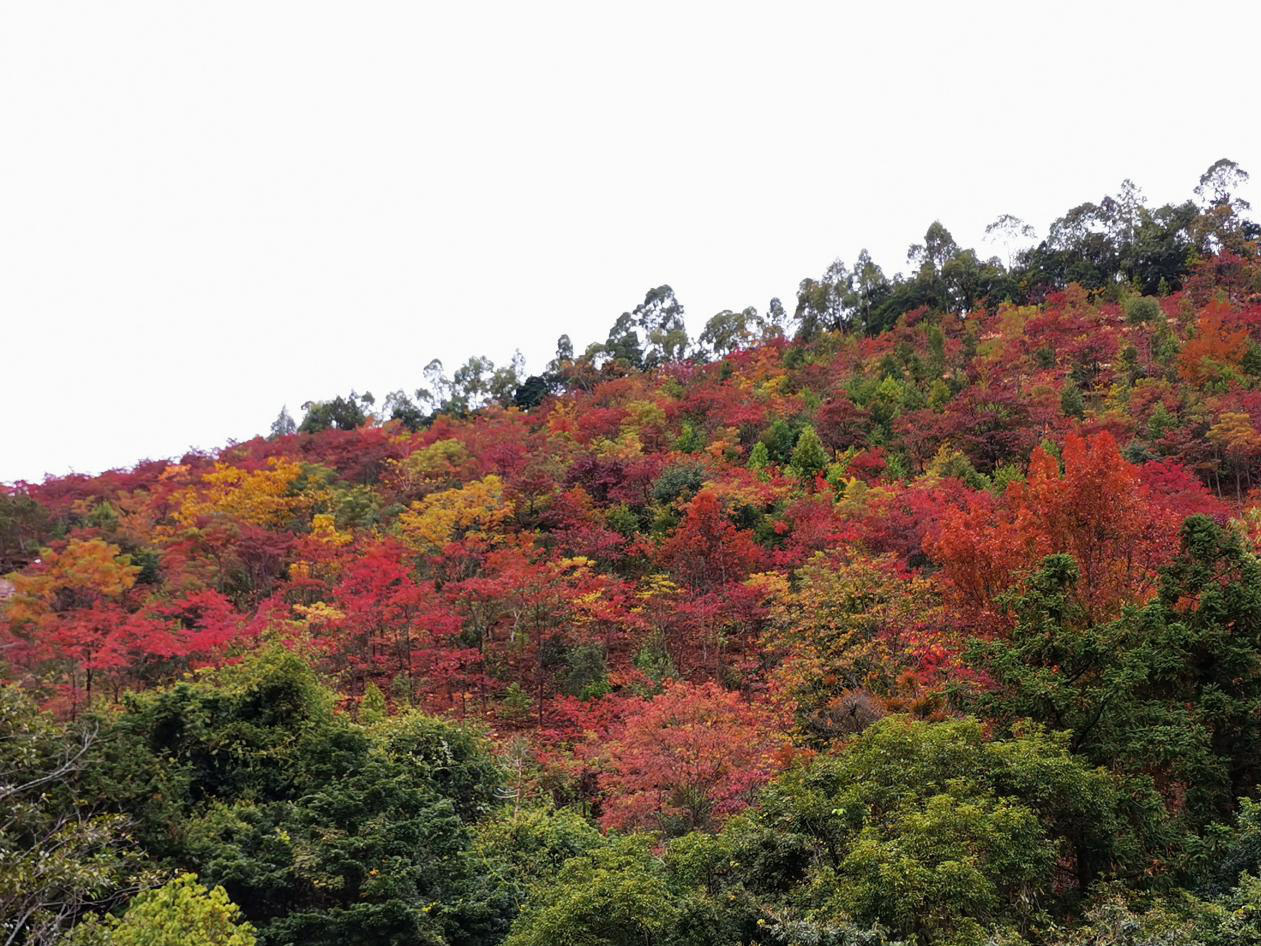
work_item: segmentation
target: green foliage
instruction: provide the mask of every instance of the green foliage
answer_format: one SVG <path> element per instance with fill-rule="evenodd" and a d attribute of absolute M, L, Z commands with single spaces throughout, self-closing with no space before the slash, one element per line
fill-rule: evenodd
<path fill-rule="evenodd" d="M 1242 873 L 1261 874 L 1261 805 L 1254 798 L 1240 798 L 1239 809 L 1232 824 L 1217 824 L 1209 826 L 1203 837 L 1196 840 L 1193 855 L 1194 877 L 1198 891 L 1214 894 L 1221 894 L 1235 883 Z"/>
<path fill-rule="evenodd" d="M 359 703 L 358 720 L 361 725 L 370 726 L 382 722 L 388 715 L 388 706 L 383 692 L 374 683 L 370 683 L 366 686 Z"/>
<path fill-rule="evenodd" d="M 1081 390 L 1076 384 L 1069 383 L 1063 388 L 1060 399 L 1061 410 L 1067 417 L 1082 418 L 1085 412 L 1085 404 Z"/>
<path fill-rule="evenodd" d="M 640 528 L 640 518 L 627 504 L 623 503 L 610 507 L 605 514 L 605 520 L 610 529 L 628 538 L 634 536 Z"/>
<path fill-rule="evenodd" d="M 141 830 L 152 830 L 151 844 L 161 851 L 161 837 L 178 837 L 178 825 L 185 811 L 209 799 L 247 797 L 263 801 L 288 797 L 303 778 L 318 777 L 326 759 L 322 754 L 331 739 L 354 736 L 333 714 L 333 695 L 320 684 L 311 668 L 297 655 L 275 648 L 243 663 L 166 689 L 132 695 L 112 734 L 117 763 L 138 794 L 160 799 L 160 803 L 142 804 Z"/>
<path fill-rule="evenodd" d="M 302 405 L 305 415 L 297 431 L 308 434 L 330 429 L 352 430 L 362 426 L 370 420 L 368 411 L 376 401 L 370 393 L 366 392 L 361 396 L 352 391 L 347 397 L 339 396 L 329 401 L 308 401 Z"/>
<path fill-rule="evenodd" d="M 569 650 L 565 656 L 567 670 L 561 685 L 563 692 L 585 700 L 599 698 L 610 691 L 607 674 L 604 648 L 598 644 L 582 644 Z"/>
<path fill-rule="evenodd" d="M 297 426 L 287 409 L 287 405 L 284 405 L 274 421 L 271 424 L 269 430 L 269 439 L 276 439 L 294 434 L 297 430 Z"/>
<path fill-rule="evenodd" d="M 1246 350 L 1241 360 L 1240 366 L 1246 374 L 1254 378 L 1261 377 L 1261 346 L 1254 341 L 1250 340 Z"/>
<path fill-rule="evenodd" d="M 703 470 L 694 464 L 681 464 L 667 468 L 659 477 L 653 485 L 652 494 L 654 500 L 659 503 L 665 505 L 688 500 L 699 491 L 703 483 Z"/>
<path fill-rule="evenodd" d="M 905 481 L 911 479 L 911 466 L 910 461 L 904 453 L 890 453 L 886 458 L 885 477 L 894 481 Z"/>
<path fill-rule="evenodd" d="M 828 452 L 812 426 L 806 425 L 800 432 L 791 457 L 791 468 L 801 480 L 809 482 L 824 471 L 830 459 Z"/>
<path fill-rule="evenodd" d="M 617 839 L 566 862 L 553 883 L 535 887 L 505 943 L 509 946 L 639 946 L 645 943 L 667 943 L 680 917 L 680 906 L 663 863 L 651 853 L 651 841 L 644 836 Z"/>
<path fill-rule="evenodd" d="M 943 446 L 927 465 L 925 471 L 926 475 L 937 478 L 950 478 L 959 480 L 970 488 L 980 489 L 990 484 L 990 479 L 979 473 L 967 455 L 958 450 Z"/>
<path fill-rule="evenodd" d="M 0 685 L 0 838 L 0 933 L 9 944 L 51 944 L 89 909 L 108 909 L 151 879 L 147 864 L 129 836 L 127 818 L 102 811 L 83 775 L 97 760 L 98 744 L 96 728 L 91 722 L 67 729 L 36 709 L 29 697 L 12 685 Z"/>
<path fill-rule="evenodd" d="M 1148 435 L 1151 440 L 1159 440 L 1167 431 L 1177 425 L 1177 420 L 1168 410 L 1163 403 L 1158 403 L 1152 412 L 1148 422 Z"/>
<path fill-rule="evenodd" d="M 1163 313 L 1157 299 L 1147 296 L 1135 296 L 1126 300 L 1124 307 L 1127 320 L 1130 324 L 1135 325 L 1149 323 L 1155 323 L 1163 319 Z"/>
<path fill-rule="evenodd" d="M 1182 891 L 1144 903 L 1117 886 L 1106 887 L 1086 914 L 1085 922 L 1062 938 L 1054 940 L 1056 946 L 1209 946 L 1259 946 L 1261 942 L 1261 882 L 1253 874 L 1243 874 L 1237 885 L 1219 897 L 1206 901 Z"/>
<path fill-rule="evenodd" d="M 823 906 L 828 912 L 874 918 L 927 942 L 975 942 L 996 924 L 1029 922 L 1018 912 L 1022 901 L 1035 902 L 1047 889 L 1055 852 L 1043 836 L 1034 813 L 1006 800 L 977 796 L 962 786 L 950 785 L 912 810 L 895 814 L 886 825 L 866 827 L 855 840 L 837 872 L 837 884 Z"/>
<path fill-rule="evenodd" d="M 882 924 L 894 933 L 923 943 L 977 941 L 983 931 L 1008 926 L 1023 930 L 1058 902 L 1062 880 L 1080 890 L 1102 873 L 1137 872 L 1144 864 L 1150 830 L 1145 818 L 1160 824 L 1160 804 L 1070 754 L 1065 739 L 1039 730 L 1020 731 L 1011 739 L 987 743 L 976 721 L 927 724 L 891 717 L 869 727 L 839 754 L 791 771 L 766 790 L 762 811 L 732 829 L 740 862 L 755 864 L 748 882 L 767 890 L 800 888 L 800 905 L 816 918 Z"/>
<path fill-rule="evenodd" d="M 1019 619 L 1009 638 L 972 642 L 968 658 L 997 684 L 976 696 L 976 708 L 1006 728 L 1027 717 L 1071 732 L 1071 748 L 1097 763 L 1134 773 L 1159 772 L 1185 786 L 1184 811 L 1192 823 L 1202 825 L 1229 810 L 1232 800 L 1261 782 L 1261 763 L 1252 749 L 1261 737 L 1261 567 L 1235 534 L 1202 517 L 1191 517 L 1183 528 L 1181 553 L 1164 573 L 1159 598 L 1144 608 L 1102 625 L 1089 621 L 1074 593 L 1080 573 L 1068 555 L 1049 556 L 1013 604 Z"/>
<path fill-rule="evenodd" d="M 515 390 L 512 400 L 513 405 L 523 410 L 529 410 L 539 406 L 551 392 L 551 385 L 546 377 L 535 375 L 530 375 Z"/>
<path fill-rule="evenodd" d="M 189 823 L 187 853 L 206 877 L 225 886 L 260 928 L 265 942 L 344 944 L 442 942 L 445 936 L 477 921 L 459 905 L 477 879 L 465 854 L 469 839 L 449 801 L 438 796 L 424 780 L 375 753 L 360 759 L 353 773 L 343 772 L 292 802 L 260 805 L 245 800 L 217 804 Z"/>
<path fill-rule="evenodd" d="M 770 465 L 770 452 L 765 442 L 759 440 L 754 445 L 750 452 L 747 464 L 749 469 L 760 472 Z"/>
<path fill-rule="evenodd" d="M 184 873 L 177 876 L 158 889 L 142 893 L 132 900 L 121 919 L 111 916 L 103 923 L 91 923 L 80 926 L 72 937 L 70 946 L 212 946 L 256 946 L 255 929 L 247 922 L 242 922 L 240 908 L 233 904 L 222 887 L 209 890 L 198 882 L 195 874 Z"/>
<path fill-rule="evenodd" d="M 495 888 L 507 890 L 517 909 L 535 889 L 549 885 L 569 859 L 586 855 L 611 843 L 591 823 L 570 809 L 529 808 L 516 811 L 505 811 L 480 823 L 474 833 L 474 850 L 482 859 L 486 870 L 493 871 Z"/>
<path fill-rule="evenodd" d="M 676 439 L 675 448 L 679 452 L 692 454 L 700 452 L 705 447 L 705 438 L 698 428 L 690 422 L 684 422 L 680 436 Z"/>
<path fill-rule="evenodd" d="M 493 759 L 490 743 L 482 731 L 418 712 L 412 712 L 391 718 L 382 729 L 380 748 L 390 760 L 401 765 L 409 772 L 423 777 L 427 785 L 450 802 L 459 816 L 470 822 L 481 818 L 494 808 L 503 776 Z"/>
<path fill-rule="evenodd" d="M 115 726 L 114 795 L 132 794 L 128 807 L 142 815 L 138 826 L 150 849 L 196 869 L 208 884 L 221 884 L 255 926 L 263 943 L 364 944 L 444 943 L 453 938 L 487 935 L 503 924 L 504 902 L 488 889 L 471 856 L 468 826 L 493 808 L 501 778 L 484 738 L 474 731 L 414 712 L 385 719 L 366 730 L 333 711 L 333 699 L 298 656 L 273 650 L 240 665 L 132 699 Z"/>
<path fill-rule="evenodd" d="M 0 576 L 28 565 L 39 553 L 40 547 L 46 543 L 51 534 L 51 518 L 45 508 L 28 496 L 0 492 Z"/>
<path fill-rule="evenodd" d="M 783 419 L 778 418 L 760 435 L 759 442 L 765 446 L 769 460 L 777 465 L 787 465 L 791 460 L 791 455 L 797 441 L 797 430 Z"/>
<path fill-rule="evenodd" d="M 520 724 L 528 719 L 533 709 L 533 700 L 518 681 L 514 681 L 506 688 L 500 702 L 500 712 L 508 721 Z"/>
<path fill-rule="evenodd" d="M 666 680 L 677 676 L 677 671 L 666 647 L 664 638 L 658 633 L 649 638 L 642 646 L 634 658 L 634 666 L 655 684 L 659 685 Z"/>

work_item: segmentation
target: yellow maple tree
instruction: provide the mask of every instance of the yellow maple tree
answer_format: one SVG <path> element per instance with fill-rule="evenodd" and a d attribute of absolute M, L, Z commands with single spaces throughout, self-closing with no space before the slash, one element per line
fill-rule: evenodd
<path fill-rule="evenodd" d="M 501 477 L 492 474 L 461 486 L 433 493 L 413 503 L 399 518 L 399 533 L 411 548 L 428 553 L 437 552 L 446 544 L 462 537 L 485 537 L 512 515 L 512 504 L 505 496 Z"/>
<path fill-rule="evenodd" d="M 11 575 L 14 593 L 7 602 L 6 617 L 15 623 L 38 621 L 56 608 L 87 606 L 100 599 L 119 599 L 134 585 L 141 570 L 116 546 L 97 538 L 85 540 L 73 539 L 60 551 L 46 551 L 37 570 Z"/>
<path fill-rule="evenodd" d="M 298 461 L 274 457 L 265 469 L 250 471 L 218 462 L 213 470 L 203 475 L 200 482 L 176 493 L 174 517 L 178 524 L 186 528 L 192 527 L 202 518 L 209 515 L 227 515 L 244 522 L 263 527 L 277 527 L 285 525 L 294 513 L 300 501 L 291 492 L 303 469 Z"/>

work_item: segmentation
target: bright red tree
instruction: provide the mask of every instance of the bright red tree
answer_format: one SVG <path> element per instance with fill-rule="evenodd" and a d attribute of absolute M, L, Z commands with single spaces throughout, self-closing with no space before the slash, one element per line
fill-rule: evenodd
<path fill-rule="evenodd" d="M 605 798 L 602 822 L 606 828 L 655 828 L 673 834 L 694 830 L 711 830 L 752 802 L 754 791 L 771 777 L 777 768 L 776 751 L 781 744 L 771 717 L 763 708 L 710 682 L 698 686 L 675 682 L 653 699 L 632 710 L 601 752 L 609 761 L 598 782 Z"/>
<path fill-rule="evenodd" d="M 964 614 L 983 623 L 1002 610 L 998 597 L 1032 571 L 1045 556 L 1055 553 L 1071 554 L 1080 569 L 1079 595 L 1089 614 L 1096 619 L 1111 617 L 1124 603 L 1142 600 L 1154 590 L 1157 568 L 1172 556 L 1179 519 L 1171 510 L 1154 502 L 1136 467 L 1123 459 L 1112 436 L 1104 432 L 1087 439 L 1074 435 L 1065 438 L 1062 473 L 1059 460 L 1041 448 L 1035 449 L 1026 482 L 1013 484 L 998 504 L 979 493 L 961 509 L 947 511 L 937 532 L 925 542 L 929 552 L 942 564 L 942 575 L 949 599 Z"/>

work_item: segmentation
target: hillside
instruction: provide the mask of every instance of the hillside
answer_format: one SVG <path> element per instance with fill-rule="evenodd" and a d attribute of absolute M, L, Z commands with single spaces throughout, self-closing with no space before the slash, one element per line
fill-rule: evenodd
<path fill-rule="evenodd" d="M 959 248 L 938 223 L 912 251 L 913 273 L 888 279 L 868 258 L 802 282 L 795 310 L 720 312 L 692 346 L 670 287 L 657 289 L 580 356 L 565 338 L 554 362 L 534 377 L 474 359 L 450 379 L 435 365 L 419 394 L 310 403 L 300 428 L 283 413 L 270 436 L 127 470 L 17 485 L 0 497 L 0 572 L 13 587 L 0 604 L 0 671 L 7 791 L 57 784 L 4 830 L 0 873 L 75 821 L 64 856 L 100 867 L 89 879 L 68 862 L 36 883 L 0 883 L 0 902 L 13 908 L 75 890 L 71 909 L 39 902 L 11 926 L 18 942 L 51 942 L 67 925 L 185 870 L 223 887 L 265 943 L 954 943 L 1107 943 L 1117 929 L 1166 931 L 1172 942 L 1261 942 L 1257 808 L 1248 800 L 1261 782 L 1261 564 L 1261 270 L 1257 234 L 1217 177 L 1206 175 L 1201 203 L 1126 210 L 1123 194 L 1073 210 L 1011 265 Z M 174 880 L 160 891 L 202 904 L 207 891 Z M 79 942 L 104 942 L 99 925 L 80 923 Z"/>

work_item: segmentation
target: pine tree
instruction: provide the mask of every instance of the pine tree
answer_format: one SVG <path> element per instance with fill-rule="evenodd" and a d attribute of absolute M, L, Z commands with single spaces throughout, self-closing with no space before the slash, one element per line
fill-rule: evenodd
<path fill-rule="evenodd" d="M 384 694 L 374 683 L 369 683 L 365 688 L 359 707 L 359 722 L 363 725 L 371 725 L 383 721 L 388 715 L 388 708 Z"/>
<path fill-rule="evenodd" d="M 802 429 L 792 454 L 791 467 L 802 481 L 811 481 L 826 469 L 829 459 L 828 452 L 812 426 L 808 425 Z"/>
<path fill-rule="evenodd" d="M 769 451 L 764 441 L 758 441 L 754 446 L 751 451 L 748 462 L 749 469 L 757 471 L 763 471 L 770 463 Z"/>
<path fill-rule="evenodd" d="M 281 407 L 282 408 L 278 416 L 271 424 L 270 429 L 269 439 L 273 439 L 294 434 L 297 430 L 297 426 L 294 420 L 287 410 L 287 405 Z"/>

